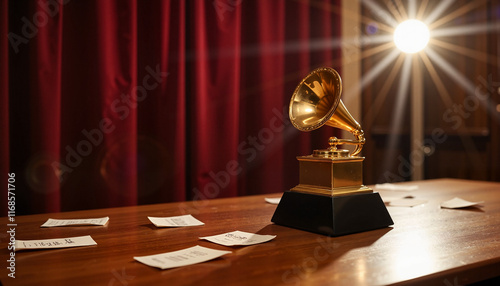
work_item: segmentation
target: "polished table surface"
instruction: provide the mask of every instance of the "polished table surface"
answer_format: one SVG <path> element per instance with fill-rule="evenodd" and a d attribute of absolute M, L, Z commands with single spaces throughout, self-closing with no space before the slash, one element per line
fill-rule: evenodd
<path fill-rule="evenodd" d="M 428 200 L 425 204 L 413 207 L 387 207 L 395 223 L 392 227 L 338 237 L 330 237 L 276 225 L 270 221 L 276 206 L 265 202 L 264 197 L 279 197 L 279 194 L 129 207 L 22 216 L 16 217 L 16 239 L 35 239 L 58 238 L 89 235 L 97 242 L 96 246 L 49 250 L 21 251 L 16 253 L 16 279 L 8 277 L 9 272 L 4 266 L 0 271 L 2 285 L 385 285 L 389 284 L 462 285 L 500 276 L 500 183 L 445 179 L 434 180 L 400 183 L 404 185 L 418 185 L 418 190 L 409 192 L 378 191 L 384 196 L 412 194 L 416 199 Z M 196 245 L 233 252 L 220 258 L 199 264 L 166 270 L 149 267 L 134 260 L 133 256 L 143 256 L 179 250 Z M 198 238 L 235 230 L 277 235 L 275 239 L 263 244 L 240 247 L 225 247 Z M 206 225 L 181 228 L 156 228 L 146 216 L 174 216 L 190 213 Z M 110 216 L 107 226 L 39 228 L 48 218 L 88 218 Z M 441 209 L 439 203 L 457 197 L 472 201 L 484 201 L 482 208 L 452 209 Z M 6 247 L 9 238 L 3 230 L 1 237 L 3 266 L 10 255 Z"/>

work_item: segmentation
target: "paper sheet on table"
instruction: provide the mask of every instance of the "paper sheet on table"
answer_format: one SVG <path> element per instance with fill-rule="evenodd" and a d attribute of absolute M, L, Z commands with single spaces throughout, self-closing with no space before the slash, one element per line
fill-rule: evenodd
<path fill-rule="evenodd" d="M 281 198 L 265 198 L 265 200 L 267 203 L 274 204 L 279 204 Z"/>
<path fill-rule="evenodd" d="M 252 245 L 266 242 L 274 239 L 277 235 L 262 235 L 250 233 L 239 231 L 235 231 L 218 235 L 204 237 L 200 237 L 200 239 L 204 239 L 214 243 L 223 245 L 227 246 L 246 245 Z"/>
<path fill-rule="evenodd" d="M 190 214 L 188 215 L 177 216 L 167 217 L 149 217 L 148 215 L 148 218 L 155 226 L 160 227 L 178 227 L 193 226 L 197 226 L 204 225 L 204 223 L 198 220 L 191 215 Z"/>
<path fill-rule="evenodd" d="M 472 202 L 456 197 L 452 199 L 441 203 L 441 207 L 444 208 L 451 208 L 449 209 L 462 208 L 469 207 L 478 205 L 479 204 L 484 203 L 484 201 L 474 202 Z"/>
<path fill-rule="evenodd" d="M 198 246 L 193 247 L 177 251 L 170 252 L 153 255 L 145 256 L 134 257 L 134 259 L 142 263 L 152 267 L 156 267 L 162 269 L 166 269 L 190 265 L 207 261 L 217 258 L 226 254 L 231 253 L 231 251 L 224 251 L 212 249 L 196 245 Z"/>
<path fill-rule="evenodd" d="M 47 239 L 37 240 L 16 240 L 15 245 L 15 250 L 32 249 L 49 249 L 62 248 L 77 247 L 84 246 L 97 245 L 90 235 L 85 236 L 74 237 L 64 238 Z"/>
<path fill-rule="evenodd" d="M 399 196 L 381 196 L 382 199 L 384 203 L 390 203 L 392 201 L 403 199 L 403 197 Z"/>
<path fill-rule="evenodd" d="M 99 218 L 77 219 L 55 219 L 49 218 L 45 223 L 40 226 L 42 227 L 50 227 L 71 226 L 83 226 L 90 225 L 99 226 L 103 226 L 109 221 L 109 217 L 101 217 L 103 218 Z"/>
<path fill-rule="evenodd" d="M 418 189 L 418 186 L 416 185 L 404 185 L 388 183 L 383 183 L 385 184 L 376 184 L 374 189 L 383 190 L 402 191 L 413 191 Z"/>
<path fill-rule="evenodd" d="M 410 199 L 414 198 L 414 197 L 410 195 L 404 196 L 398 195 L 400 196 L 393 196 L 385 194 L 380 194 L 382 199 L 384 203 L 391 203 L 389 202 L 394 201 L 402 199 Z"/>
<path fill-rule="evenodd" d="M 390 201 L 389 206 L 407 207 L 411 207 L 426 203 L 427 203 L 427 200 L 415 199 L 407 199 L 403 198 L 403 199 L 394 200 Z"/>

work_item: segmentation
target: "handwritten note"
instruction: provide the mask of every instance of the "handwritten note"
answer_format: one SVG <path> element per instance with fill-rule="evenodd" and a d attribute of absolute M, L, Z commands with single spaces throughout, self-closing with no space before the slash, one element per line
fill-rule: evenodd
<path fill-rule="evenodd" d="M 16 240 L 15 250 L 32 249 L 43 249 L 64 248 L 86 246 L 93 245 L 97 245 L 90 235 L 85 236 L 64 238 L 47 239 L 39 240 Z"/>
<path fill-rule="evenodd" d="M 484 201 L 474 202 L 472 202 L 456 197 L 452 199 L 441 203 L 441 207 L 444 208 L 448 208 L 452 209 L 469 207 L 478 205 L 479 204 L 484 203 Z"/>
<path fill-rule="evenodd" d="M 174 227 L 195 226 L 204 225 L 204 223 L 198 220 L 191 215 L 187 215 L 178 216 L 166 217 L 149 217 L 148 215 L 148 218 L 155 226 L 160 227 Z"/>
<path fill-rule="evenodd" d="M 232 232 L 226 233 L 223 234 L 205 237 L 200 237 L 200 239 L 204 239 L 209 241 L 215 243 L 227 246 L 244 245 L 252 245 L 266 242 L 274 239 L 277 235 L 262 235 L 250 233 L 239 231 Z"/>
<path fill-rule="evenodd" d="M 142 263 L 152 267 L 156 267 L 162 269 L 166 269 L 190 265 L 207 261 L 217 258 L 226 254 L 231 253 L 231 251 L 224 251 L 212 249 L 196 245 L 198 246 L 193 247 L 177 251 L 153 255 L 145 256 L 134 257 L 134 259 Z"/>
<path fill-rule="evenodd" d="M 274 204 L 279 204 L 281 198 L 265 198 L 265 200 L 267 203 Z"/>
<path fill-rule="evenodd" d="M 42 227 L 50 227 L 71 226 L 83 226 L 88 225 L 103 226 L 109 221 L 109 217 L 104 217 L 100 218 L 78 219 L 55 219 L 49 218 L 45 223 L 40 226 Z"/>

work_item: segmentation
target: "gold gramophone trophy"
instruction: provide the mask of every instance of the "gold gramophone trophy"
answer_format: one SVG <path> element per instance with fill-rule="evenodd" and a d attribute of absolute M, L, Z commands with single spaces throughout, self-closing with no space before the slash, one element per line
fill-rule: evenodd
<path fill-rule="evenodd" d="M 358 156 L 365 142 L 364 133 L 360 125 L 347 110 L 340 98 L 342 90 L 341 76 L 332 68 L 320 68 L 313 71 L 301 81 L 295 90 L 292 96 L 289 109 L 289 116 L 292 123 L 296 128 L 302 131 L 309 131 L 317 129 L 324 125 L 342 129 L 351 132 L 356 140 L 329 138 L 329 149 L 315 150 L 312 155 L 298 157 L 300 172 L 298 185 L 290 190 L 284 193 L 271 221 L 277 224 L 332 236 L 336 236 L 380 228 L 394 224 L 379 194 L 364 185 L 362 179 L 362 166 L 364 157 Z M 347 150 L 338 149 L 337 145 L 343 144 L 357 145 L 352 153 Z"/>

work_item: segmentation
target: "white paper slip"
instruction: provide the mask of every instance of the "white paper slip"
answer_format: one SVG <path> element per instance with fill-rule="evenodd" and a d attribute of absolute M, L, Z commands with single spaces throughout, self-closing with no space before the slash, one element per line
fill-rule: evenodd
<path fill-rule="evenodd" d="M 155 226 L 160 227 L 174 227 L 195 226 L 204 225 L 204 223 L 198 220 L 191 215 L 187 215 L 178 216 L 166 217 L 149 217 L 148 215 L 148 218 Z"/>
<path fill-rule="evenodd" d="M 472 202 L 456 197 L 452 199 L 441 203 L 441 207 L 444 208 L 449 208 L 453 209 L 458 208 L 463 208 L 468 207 L 475 206 L 479 204 L 484 203 L 484 201 L 474 202 Z"/>
<path fill-rule="evenodd" d="M 227 246 L 244 245 L 252 245 L 266 242 L 274 239 L 277 235 L 262 235 L 250 233 L 239 231 L 235 231 L 218 235 L 204 237 L 200 237 L 200 239 L 204 239 L 209 241 L 215 243 Z"/>
<path fill-rule="evenodd" d="M 279 204 L 281 198 L 265 198 L 265 200 L 267 203 L 274 204 Z"/>
<path fill-rule="evenodd" d="M 411 207 L 426 203 L 427 203 L 427 200 L 415 199 L 404 199 L 404 198 L 402 199 L 394 200 L 390 201 L 389 206 L 407 207 Z"/>
<path fill-rule="evenodd" d="M 410 195 L 408 196 L 394 196 L 382 195 L 381 193 L 381 197 L 384 203 L 390 203 L 392 201 L 396 201 L 402 199 L 410 199 L 414 198 L 414 197 Z"/>
<path fill-rule="evenodd" d="M 393 196 L 381 196 L 382 199 L 384 203 L 389 203 L 389 202 L 401 199 L 403 198 L 400 196 L 399 197 Z"/>
<path fill-rule="evenodd" d="M 404 185 L 388 183 L 383 183 L 385 184 L 376 184 L 374 189 L 383 190 L 402 191 L 413 191 L 418 189 L 418 186 L 414 185 Z"/>
<path fill-rule="evenodd" d="M 45 249 L 62 248 L 77 247 L 84 246 L 97 245 L 90 235 L 85 236 L 74 237 L 64 238 L 47 239 L 39 240 L 16 240 L 15 245 L 15 250 L 32 249 Z"/>
<path fill-rule="evenodd" d="M 162 269 L 166 269 L 190 265 L 207 261 L 217 258 L 226 254 L 231 253 L 231 251 L 224 251 L 212 249 L 200 246 L 197 245 L 189 248 L 177 251 L 153 255 L 145 256 L 134 257 L 134 259 L 142 263 L 152 267 L 156 267 Z"/>
<path fill-rule="evenodd" d="M 55 219 L 49 218 L 45 223 L 40 226 L 42 227 L 50 227 L 71 226 L 83 226 L 88 225 L 103 226 L 109 221 L 109 217 L 101 217 L 103 218 L 99 218 L 77 219 Z"/>

